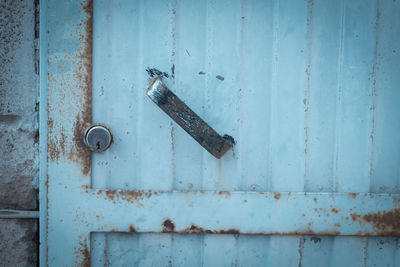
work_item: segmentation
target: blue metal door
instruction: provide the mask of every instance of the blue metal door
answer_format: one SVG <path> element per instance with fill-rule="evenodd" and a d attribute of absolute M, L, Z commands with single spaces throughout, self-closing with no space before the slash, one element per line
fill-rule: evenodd
<path fill-rule="evenodd" d="M 41 1 L 41 84 L 42 116 L 41 221 L 41 265 L 60 266 L 231 266 L 400 266 L 400 197 L 400 88 L 400 3 L 395 1 L 280 1 L 213 1 L 108 1 L 104 0 L 56 1 Z M 166 86 L 221 135 L 230 134 L 237 144 L 219 160 L 211 155 L 148 98 L 146 89 L 153 74 L 162 76 Z M 84 143 L 85 132 L 93 123 L 102 123 L 111 129 L 114 141 L 109 149 L 101 153 L 92 153 Z"/>

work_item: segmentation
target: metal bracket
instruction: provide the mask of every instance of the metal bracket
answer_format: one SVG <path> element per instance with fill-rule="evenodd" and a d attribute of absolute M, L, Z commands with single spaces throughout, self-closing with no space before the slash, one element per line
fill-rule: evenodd
<path fill-rule="evenodd" d="M 161 77 L 157 77 L 151 80 L 147 89 L 147 94 L 150 98 L 155 103 L 168 115 L 189 134 L 203 147 L 210 153 L 218 159 L 222 157 L 228 150 L 232 148 L 235 143 L 233 138 L 227 135 L 221 136 L 213 129 L 192 110 L 172 92 L 163 84 Z"/>

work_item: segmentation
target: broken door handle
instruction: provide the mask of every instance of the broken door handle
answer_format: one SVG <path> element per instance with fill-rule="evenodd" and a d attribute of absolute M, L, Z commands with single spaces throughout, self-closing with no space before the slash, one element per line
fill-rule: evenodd
<path fill-rule="evenodd" d="M 189 134 L 202 146 L 215 157 L 219 159 L 234 145 L 234 139 L 227 135 L 221 136 L 213 129 L 192 110 L 172 92 L 163 84 L 161 77 L 157 77 L 152 79 L 147 89 L 147 95 L 168 115 Z"/>

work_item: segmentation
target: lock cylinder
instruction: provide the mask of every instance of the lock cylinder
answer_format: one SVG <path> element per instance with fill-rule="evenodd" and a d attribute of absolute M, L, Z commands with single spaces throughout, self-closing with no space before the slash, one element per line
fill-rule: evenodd
<path fill-rule="evenodd" d="M 96 152 L 102 152 L 106 150 L 111 146 L 112 142 L 113 139 L 112 134 L 109 128 L 101 124 L 95 124 L 91 126 L 85 131 L 85 135 L 84 140 L 86 145 L 91 151 Z"/>

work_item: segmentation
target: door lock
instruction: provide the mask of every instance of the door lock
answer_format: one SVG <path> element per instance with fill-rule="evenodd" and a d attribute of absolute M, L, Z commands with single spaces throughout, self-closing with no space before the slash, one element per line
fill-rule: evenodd
<path fill-rule="evenodd" d="M 222 157 L 228 150 L 232 148 L 235 143 L 234 139 L 228 135 L 221 136 L 213 129 L 192 110 L 181 100 L 162 83 L 161 77 L 157 77 L 151 80 L 147 90 L 147 94 L 154 103 L 155 103 L 168 115 L 189 134 L 202 146 L 210 153 L 218 159 Z"/>
<path fill-rule="evenodd" d="M 94 152 L 102 152 L 108 149 L 112 143 L 113 138 L 111 132 L 109 128 L 101 124 L 94 124 L 89 127 L 85 132 L 85 137 L 84 139 L 85 143 L 90 150 Z"/>

